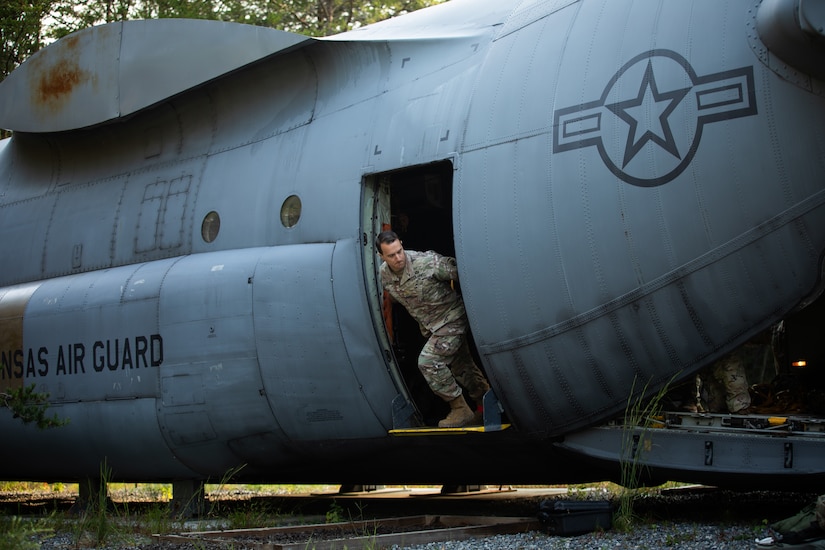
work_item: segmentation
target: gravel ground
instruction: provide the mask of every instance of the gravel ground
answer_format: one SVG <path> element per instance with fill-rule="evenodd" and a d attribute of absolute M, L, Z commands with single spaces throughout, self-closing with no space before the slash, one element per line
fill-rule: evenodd
<path fill-rule="evenodd" d="M 571 537 L 550 536 L 540 532 L 531 532 L 514 535 L 500 535 L 462 541 L 436 542 L 423 545 L 401 547 L 393 545 L 392 550 L 476 550 L 540 550 L 563 549 L 598 550 L 617 549 L 654 549 L 749 550 L 756 548 L 755 539 L 764 537 L 767 531 L 749 526 L 723 526 L 689 523 L 668 523 L 637 527 L 630 533 L 607 531 Z M 135 545 L 123 543 L 97 548 L 111 550 L 236 550 L 254 549 L 256 546 L 192 543 L 185 544 L 145 542 Z M 41 542 L 41 550 L 66 550 L 75 548 L 71 536 L 64 534 L 47 538 Z M 350 546 L 350 550 L 358 547 Z"/>
<path fill-rule="evenodd" d="M 716 549 L 720 550 L 757 549 L 756 540 L 768 536 L 770 523 L 791 516 L 815 498 L 816 494 L 793 494 L 760 492 L 701 491 L 694 493 L 686 493 L 640 499 L 633 507 L 640 518 L 629 533 L 613 529 L 569 537 L 552 536 L 540 531 L 533 531 L 516 535 L 499 535 L 463 541 L 437 542 L 406 547 L 392 546 L 393 550 L 527 550 L 563 549 L 604 550 L 611 549 Z M 162 542 L 154 541 L 146 536 L 127 535 L 130 539 L 110 539 L 105 546 L 96 546 L 90 543 L 78 544 L 71 533 L 58 533 L 39 537 L 41 550 L 74 550 L 80 548 L 95 548 L 102 550 L 259 550 L 262 540 L 257 538 L 258 546 L 238 540 L 232 543 L 194 541 L 190 543 Z M 523 509 L 504 508 L 487 515 L 526 516 Z M 430 511 L 409 513 L 405 510 L 391 515 L 396 516 L 435 513 Z M 351 550 L 373 546 L 351 543 L 346 546 Z M 313 546 L 309 543 L 301 547 L 311 550 Z M 435 504 L 430 502 L 427 507 L 431 509 Z M 528 509 L 537 512 L 537 506 Z M 438 511 L 449 514 L 454 511 Z"/>
<path fill-rule="evenodd" d="M 753 528 L 744 526 L 730 526 L 722 528 L 712 525 L 701 525 L 689 523 L 673 523 L 665 525 L 651 525 L 634 529 L 632 533 L 623 533 L 608 531 L 571 537 L 550 536 L 536 531 L 519 535 L 500 535 L 477 540 L 441 543 L 434 543 L 406 548 L 405 550 L 525 550 L 575 549 L 590 550 L 623 549 L 655 549 L 670 548 L 677 549 L 728 550 L 751 549 L 755 548 L 755 535 Z"/>

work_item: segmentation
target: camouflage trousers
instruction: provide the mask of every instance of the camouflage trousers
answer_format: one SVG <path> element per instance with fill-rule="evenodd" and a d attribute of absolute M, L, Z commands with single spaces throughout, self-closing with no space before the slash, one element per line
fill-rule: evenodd
<path fill-rule="evenodd" d="M 462 386 L 479 406 L 483 396 L 489 388 L 489 384 L 472 358 L 464 331 L 464 323 L 456 322 L 444 326 L 436 334 L 432 334 L 424 346 L 418 358 L 418 367 L 432 391 L 447 402 L 462 395 Z"/>
<path fill-rule="evenodd" d="M 722 358 L 713 365 L 712 377 L 721 387 L 721 391 L 717 390 L 716 393 L 724 396 L 725 404 L 728 412 L 735 413 L 750 407 L 751 401 L 748 382 L 743 362 L 739 353 L 735 352 Z M 720 412 L 715 410 L 711 406 L 711 411 Z"/>

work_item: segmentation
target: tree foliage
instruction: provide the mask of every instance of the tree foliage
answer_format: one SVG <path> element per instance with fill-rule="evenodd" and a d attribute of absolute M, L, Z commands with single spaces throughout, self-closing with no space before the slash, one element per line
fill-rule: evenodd
<path fill-rule="evenodd" d="M 3 0 L 0 4 L 0 42 L 2 49 L 0 60 L 0 81 L 20 63 L 47 43 L 78 30 L 94 25 L 134 19 L 178 18 L 207 19 L 236 22 L 268 27 L 313 36 L 323 36 L 342 32 L 439 3 L 446 0 L 93 0 L 81 2 L 74 0 Z"/>
<path fill-rule="evenodd" d="M 59 419 L 57 415 L 47 416 L 49 394 L 35 391 L 36 385 L 32 384 L 28 386 L 0 391 L 0 407 L 8 408 L 12 413 L 14 418 L 18 418 L 25 424 L 34 422 L 41 429 L 62 426 L 69 422 L 64 419 Z"/>
<path fill-rule="evenodd" d="M 0 0 L 0 80 L 4 79 L 8 74 L 28 57 L 49 42 L 81 29 L 95 25 L 134 19 L 177 18 L 207 19 L 242 23 L 268 27 L 313 36 L 323 36 L 342 32 L 439 3 L 446 0 L 88 0 L 80 2 L 76 0 Z M 0 129 L 0 139 L 8 137 L 9 133 Z"/>
<path fill-rule="evenodd" d="M 445 0 L 202 0 L 93 0 L 81 3 L 71 0 L 54 0 L 50 15 L 52 22 L 49 33 L 52 38 L 58 38 L 76 30 L 93 25 L 131 19 L 181 18 L 206 19 L 236 22 L 269 27 L 312 36 L 322 36 L 342 32 L 439 3 Z"/>
<path fill-rule="evenodd" d="M 398 0 L 394 1 L 348 0 L 264 0 L 263 2 L 269 9 L 265 10 L 266 18 L 254 23 L 313 36 L 322 36 L 342 32 L 439 3 L 443 0 Z"/>
<path fill-rule="evenodd" d="M 7 75 L 26 58 L 43 46 L 44 42 L 43 22 L 52 9 L 53 0 L 6 0 L 0 3 L 0 47 L 2 47 L 0 62 L 0 80 Z"/>

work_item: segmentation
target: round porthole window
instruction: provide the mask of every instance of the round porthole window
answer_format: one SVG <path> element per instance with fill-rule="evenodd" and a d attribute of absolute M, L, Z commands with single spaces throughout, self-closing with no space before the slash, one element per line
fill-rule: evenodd
<path fill-rule="evenodd" d="M 203 240 L 207 243 L 213 242 L 216 238 L 220 229 L 220 218 L 217 212 L 211 210 L 204 218 L 201 231 Z"/>
<path fill-rule="evenodd" d="M 287 228 L 291 228 L 297 224 L 301 215 L 302 206 L 300 198 L 296 195 L 291 195 L 285 199 L 282 205 L 280 213 L 280 219 L 283 226 Z"/>

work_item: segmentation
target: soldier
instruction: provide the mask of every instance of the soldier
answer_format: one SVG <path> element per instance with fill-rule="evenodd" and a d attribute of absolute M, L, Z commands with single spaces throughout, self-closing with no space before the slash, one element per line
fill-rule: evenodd
<path fill-rule="evenodd" d="M 774 343 L 776 334 L 781 330 L 781 322 L 770 329 L 760 333 L 735 350 L 715 362 L 704 375 L 704 388 L 703 397 L 710 412 L 728 412 L 738 414 L 755 413 L 758 406 L 753 405 L 750 388 L 770 381 L 778 374 Z"/>
<path fill-rule="evenodd" d="M 432 391 L 450 404 L 451 409 L 447 417 L 438 422 L 438 426 L 444 428 L 460 427 L 480 422 L 480 418 L 470 409 L 462 394 L 462 385 L 476 403 L 480 404 L 484 394 L 490 386 L 472 358 L 466 337 L 468 323 L 463 301 L 451 284 L 458 279 L 455 259 L 432 252 L 405 251 L 396 233 L 392 231 L 384 231 L 377 236 L 376 247 L 383 262 L 380 269 L 382 284 L 395 301 L 402 304 L 421 327 L 422 333 L 429 338 L 418 357 L 418 367 Z"/>

